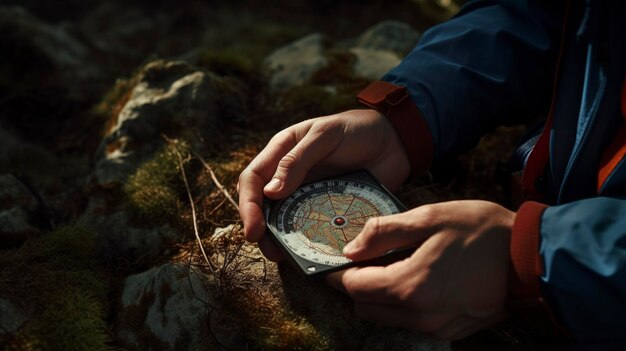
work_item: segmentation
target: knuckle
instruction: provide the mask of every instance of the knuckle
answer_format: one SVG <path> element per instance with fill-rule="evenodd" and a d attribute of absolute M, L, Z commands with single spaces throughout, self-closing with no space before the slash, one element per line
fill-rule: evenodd
<path fill-rule="evenodd" d="M 281 170 L 286 173 L 288 171 L 292 169 L 296 168 L 299 159 L 295 153 L 291 151 L 290 152 L 283 156 L 279 162 L 278 167 L 279 171 Z"/>

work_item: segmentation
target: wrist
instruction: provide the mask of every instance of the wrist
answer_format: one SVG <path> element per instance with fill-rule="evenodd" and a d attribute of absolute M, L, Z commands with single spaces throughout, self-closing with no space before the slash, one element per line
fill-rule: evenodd
<path fill-rule="evenodd" d="M 357 98 L 361 103 L 383 114 L 388 120 L 397 134 L 405 150 L 410 163 L 410 173 L 412 177 L 420 174 L 428 170 L 433 159 L 434 153 L 434 146 L 431 134 L 426 123 L 422 117 L 421 113 L 411 99 L 406 88 L 389 83 L 380 81 L 375 81 L 362 91 Z"/>

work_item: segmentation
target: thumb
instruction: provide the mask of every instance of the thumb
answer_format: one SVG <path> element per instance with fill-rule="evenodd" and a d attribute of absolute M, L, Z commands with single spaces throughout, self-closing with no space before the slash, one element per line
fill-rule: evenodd
<path fill-rule="evenodd" d="M 429 222 L 423 219 L 424 213 L 418 209 L 398 214 L 381 217 L 372 218 L 367 221 L 360 234 L 344 248 L 343 252 L 345 256 L 354 261 L 360 261 L 374 258 L 385 254 L 392 250 L 419 246 L 435 231 L 426 224 Z"/>
<path fill-rule="evenodd" d="M 271 180 L 264 188 L 264 193 L 268 198 L 277 199 L 284 198 L 293 192 L 304 180 L 310 169 L 317 163 L 322 160 L 334 151 L 340 143 L 342 138 L 342 132 L 341 128 L 320 128 L 314 124 L 307 132 L 305 136 L 285 155 L 281 159 Z"/>

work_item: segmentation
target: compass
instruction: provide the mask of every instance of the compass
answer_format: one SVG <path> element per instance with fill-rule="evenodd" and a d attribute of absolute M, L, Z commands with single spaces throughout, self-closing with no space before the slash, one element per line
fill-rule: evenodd
<path fill-rule="evenodd" d="M 356 265 L 376 265 L 395 260 L 390 256 L 398 256 L 395 250 L 378 259 L 361 262 L 352 262 L 342 254 L 343 248 L 360 233 L 368 219 L 403 212 L 405 208 L 375 177 L 365 170 L 304 184 L 288 197 L 277 201 L 266 199 L 264 206 L 265 218 L 270 235 L 294 265 L 307 276 L 317 276 Z"/>

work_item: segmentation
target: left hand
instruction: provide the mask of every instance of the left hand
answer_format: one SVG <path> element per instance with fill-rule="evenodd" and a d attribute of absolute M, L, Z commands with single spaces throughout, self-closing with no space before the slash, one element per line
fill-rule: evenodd
<path fill-rule="evenodd" d="M 328 282 L 353 298 L 356 312 L 360 317 L 383 324 L 415 330 L 439 339 L 454 340 L 463 338 L 479 330 L 488 328 L 507 318 L 506 303 L 510 237 L 515 213 L 491 202 L 467 200 L 425 205 L 400 214 L 369 219 L 359 236 L 343 251 L 346 256 L 355 261 L 369 259 L 383 254 L 392 249 L 413 246 L 419 246 L 411 257 L 384 267 L 357 267 L 329 275 Z"/>

